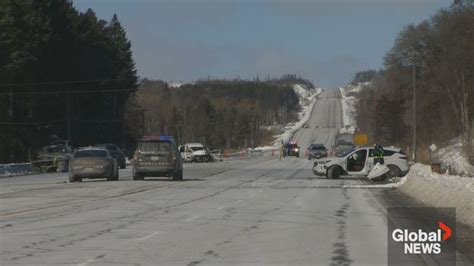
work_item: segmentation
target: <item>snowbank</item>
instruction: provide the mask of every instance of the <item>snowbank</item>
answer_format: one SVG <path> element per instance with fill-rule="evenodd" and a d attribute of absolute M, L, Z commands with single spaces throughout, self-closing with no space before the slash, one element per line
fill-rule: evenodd
<path fill-rule="evenodd" d="M 273 144 L 276 147 L 280 145 L 282 141 L 286 141 L 290 140 L 294 133 L 302 127 L 309 119 L 311 115 L 311 112 L 316 102 L 317 95 L 318 95 L 322 92 L 322 88 L 317 88 L 312 90 L 306 89 L 304 85 L 297 84 L 292 87 L 300 98 L 299 102 L 302 109 L 298 114 L 299 120 L 295 123 L 290 123 L 286 125 L 282 134 L 276 135 Z"/>
<path fill-rule="evenodd" d="M 455 139 L 451 140 L 450 145 L 435 152 L 435 159 L 443 163 L 449 164 L 452 172 L 459 175 L 468 176 L 474 176 L 474 166 L 470 165 L 468 160 L 462 153 L 462 142 L 460 137 Z"/>
<path fill-rule="evenodd" d="M 447 175 L 432 173 L 430 166 L 416 163 L 412 166 L 409 174 L 404 182 L 399 187 L 400 191 L 428 206 L 437 207 L 455 207 L 457 219 L 461 222 L 474 227 L 474 210 L 472 209 L 474 205 L 474 177 L 467 177 Z"/>
<path fill-rule="evenodd" d="M 181 87 L 184 83 L 175 81 L 170 81 L 169 83 L 169 87 L 172 88 L 177 88 Z"/>
<path fill-rule="evenodd" d="M 356 108 L 357 100 L 355 95 L 365 88 L 371 85 L 370 81 L 365 83 L 360 83 L 356 85 L 352 85 L 350 84 L 345 87 L 339 88 L 341 95 L 341 102 L 343 118 L 343 122 L 344 128 L 341 129 L 339 133 L 349 133 L 353 134 L 355 132 L 356 124 L 355 112 Z"/>

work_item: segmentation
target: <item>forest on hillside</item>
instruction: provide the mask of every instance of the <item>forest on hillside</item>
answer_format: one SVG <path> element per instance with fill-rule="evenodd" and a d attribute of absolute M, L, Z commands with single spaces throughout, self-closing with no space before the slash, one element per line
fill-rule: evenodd
<path fill-rule="evenodd" d="M 142 135 L 154 135 L 165 134 L 175 136 L 179 143 L 200 142 L 213 148 L 240 148 L 268 144 L 274 132 L 265 128 L 278 124 L 284 124 L 297 119 L 297 113 L 300 109 L 298 96 L 293 89 L 293 83 L 305 84 L 310 89 L 314 88 L 313 83 L 293 75 L 286 75 L 280 78 L 261 81 L 257 78 L 250 80 L 235 79 L 231 80 L 216 79 L 200 80 L 191 84 L 185 84 L 179 87 L 169 87 L 166 82 L 160 81 L 143 80 L 138 89 L 133 100 L 129 104 L 128 113 L 130 117 L 126 120 L 130 128 L 136 128 L 135 137 Z M 136 118 L 142 116 L 141 120 Z"/>
<path fill-rule="evenodd" d="M 55 139 L 69 139 L 76 145 L 88 145 L 100 142 L 124 143 L 127 139 L 128 134 L 124 123 L 125 103 L 137 86 L 137 77 L 130 44 L 124 29 L 115 15 L 109 20 L 99 19 L 91 9 L 81 13 L 74 8 L 71 1 L 63 0 L 47 0 L 43 1 L 25 0 L 1 0 L 0 5 L 0 162 L 21 162 L 33 159 L 40 148 Z"/>
<path fill-rule="evenodd" d="M 427 161 L 429 157 L 428 146 L 436 142 L 438 146 L 447 144 L 449 140 L 461 136 L 466 152 L 471 150 L 474 122 L 474 3 L 470 1 L 458 1 L 449 8 L 440 11 L 430 18 L 416 25 L 408 25 L 398 35 L 393 46 L 387 53 L 384 60 L 384 69 L 380 71 L 364 71 L 355 76 L 354 83 L 358 82 L 372 80 L 372 85 L 358 94 L 357 117 L 357 124 L 361 131 L 369 133 L 371 139 L 392 145 L 410 148 L 413 142 L 414 116 L 416 112 L 416 126 L 417 158 Z M 416 109 L 413 108 L 414 90 L 416 94 Z"/>

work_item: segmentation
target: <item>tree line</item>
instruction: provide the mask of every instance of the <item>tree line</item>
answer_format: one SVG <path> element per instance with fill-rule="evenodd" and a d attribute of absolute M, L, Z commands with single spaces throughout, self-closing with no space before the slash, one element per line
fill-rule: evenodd
<path fill-rule="evenodd" d="M 240 148 L 268 144 L 275 132 L 270 130 L 271 126 L 279 124 L 284 124 L 297 119 L 297 114 L 300 109 L 298 96 L 292 88 L 293 84 L 301 82 L 296 76 L 285 76 L 281 78 L 269 79 L 262 81 L 258 78 L 251 80 L 232 79 L 234 80 L 214 79 L 200 80 L 190 84 L 185 84 L 178 87 L 171 87 L 165 82 L 144 79 L 141 83 L 134 97 L 129 103 L 129 108 L 127 114 L 131 115 L 127 120 L 128 126 L 135 129 L 134 135 L 136 139 L 143 135 L 157 135 L 162 134 L 173 135 L 179 143 L 200 142 L 213 148 L 220 149 Z M 304 79 L 304 83 L 313 88 L 312 83 Z"/>
<path fill-rule="evenodd" d="M 0 162 L 26 161 L 34 158 L 35 154 L 42 146 L 55 139 L 69 139 L 78 146 L 101 142 L 124 143 L 128 138 L 129 133 L 124 122 L 125 105 L 129 97 L 137 88 L 137 76 L 131 50 L 131 44 L 124 29 L 115 14 L 109 21 L 98 18 L 90 8 L 85 12 L 80 12 L 73 7 L 72 1 L 62 0 L 47 0 L 43 1 L 25 0 L 1 0 L 0 5 Z"/>
<path fill-rule="evenodd" d="M 364 90 L 358 95 L 357 114 L 357 123 L 361 131 L 369 133 L 371 139 L 390 144 L 411 148 L 414 128 L 416 125 L 417 159 L 427 161 L 429 157 L 428 145 L 434 143 L 439 146 L 447 144 L 449 140 L 461 136 L 465 152 L 471 150 L 474 122 L 474 3 L 470 1 L 457 1 L 451 7 L 439 11 L 430 18 L 418 24 L 406 26 L 398 35 L 393 46 L 386 54 L 384 61 L 384 69 L 380 71 L 367 71 L 357 74 L 354 82 L 365 81 L 365 77 L 370 76 L 371 84 L 368 89 Z M 414 100 L 416 95 L 416 105 Z M 414 118 L 416 113 L 416 123 Z"/>

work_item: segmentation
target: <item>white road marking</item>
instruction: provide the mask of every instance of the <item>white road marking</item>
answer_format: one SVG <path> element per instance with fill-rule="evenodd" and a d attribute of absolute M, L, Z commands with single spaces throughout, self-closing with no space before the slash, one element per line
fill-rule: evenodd
<path fill-rule="evenodd" d="M 93 262 L 97 260 L 94 259 L 88 259 L 86 262 L 77 264 L 77 266 L 87 266 L 88 264 Z"/>
<path fill-rule="evenodd" d="M 135 240 L 140 241 L 142 241 L 150 238 L 162 232 L 159 231 L 155 231 L 157 232 L 154 232 L 150 234 L 140 238 L 135 239 Z"/>
<path fill-rule="evenodd" d="M 188 222 L 189 222 L 196 219 L 200 217 L 201 216 L 193 216 L 189 218 L 183 221 Z"/>

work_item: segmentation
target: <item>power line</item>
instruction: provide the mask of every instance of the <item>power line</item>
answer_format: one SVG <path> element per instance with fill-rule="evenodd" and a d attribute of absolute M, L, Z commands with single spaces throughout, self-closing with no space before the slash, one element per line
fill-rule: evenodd
<path fill-rule="evenodd" d="M 122 78 L 118 79 L 107 79 L 87 80 L 66 81 L 60 81 L 40 82 L 20 83 L 9 83 L 1 84 L 0 82 L 0 87 L 24 86 L 41 85 L 50 85 L 71 84 L 77 84 L 92 83 L 97 82 L 118 81 L 123 81 L 137 79 L 135 78 Z"/>
<path fill-rule="evenodd" d="M 4 92 L 0 93 L 0 95 L 30 95 L 51 94 L 67 94 L 68 92 L 65 88 L 64 90 L 48 91 L 40 91 L 20 92 Z M 71 94 L 75 94 L 96 93 L 100 93 L 125 92 L 133 92 L 133 90 L 129 89 L 120 89 L 100 90 L 83 90 L 77 89 L 79 90 L 70 90 L 69 93 Z"/>
<path fill-rule="evenodd" d="M 0 121 L 0 126 L 4 125 L 9 126 L 32 126 L 45 125 L 58 123 L 62 123 L 66 122 L 66 118 L 61 120 L 52 120 L 48 121 L 32 122 L 4 122 Z M 105 119 L 99 120 L 90 120 L 72 119 L 71 121 L 79 123 L 86 123 L 90 124 L 95 123 L 101 123 L 99 124 L 106 123 L 118 123 L 122 122 L 121 120 L 117 119 L 103 120 Z"/>

